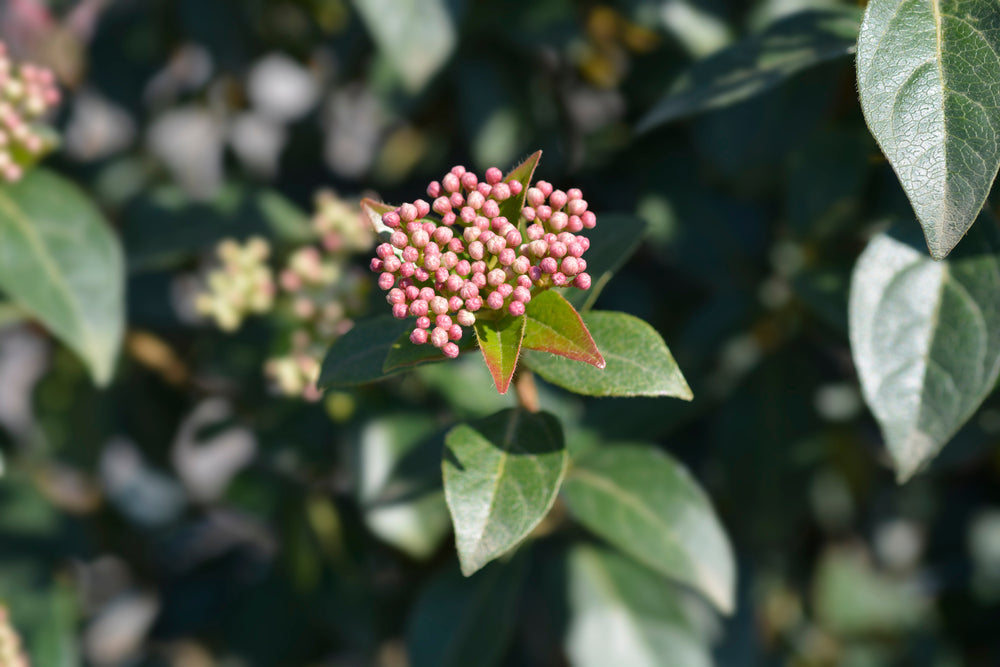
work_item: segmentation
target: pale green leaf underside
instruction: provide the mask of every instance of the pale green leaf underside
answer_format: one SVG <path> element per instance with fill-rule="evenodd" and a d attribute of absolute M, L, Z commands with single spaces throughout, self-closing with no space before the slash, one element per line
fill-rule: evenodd
<path fill-rule="evenodd" d="M 442 466 L 446 501 L 451 514 L 456 536 L 456 545 L 463 574 L 470 575 L 519 544 L 544 517 L 554 502 L 568 463 L 561 427 L 554 417 L 546 413 L 529 413 L 515 409 L 508 409 L 481 420 L 457 426 L 448 433 Z"/>
<path fill-rule="evenodd" d="M 904 481 L 932 458 L 968 419 L 994 387 L 1000 368 L 1000 247 L 992 230 L 993 220 L 984 220 L 957 252 L 944 262 L 931 261 L 914 243 L 884 233 L 876 237 L 869 244 L 854 269 L 850 293 L 849 318 L 852 354 L 866 401 L 880 425 L 900 481 Z"/>
<path fill-rule="evenodd" d="M 937 259 L 947 256 L 972 225 L 984 203 L 1000 165 L 1000 6 L 987 0 L 872 0 L 868 5 L 858 41 L 857 68 L 860 96 L 864 114 L 871 130 L 896 173 L 923 228 L 930 252 Z"/>
<path fill-rule="evenodd" d="M 51 173 L 34 170 L 18 183 L 0 188 L 0 289 L 22 308 L 38 319 L 56 336 L 79 354 L 86 363 L 95 382 L 103 386 L 110 380 L 123 335 L 124 323 L 124 263 L 119 243 L 102 216 L 75 186 Z"/>
<path fill-rule="evenodd" d="M 564 499 L 569 510 L 578 521 L 619 549 L 651 568 L 699 591 L 724 613 L 730 613 L 734 607 L 735 566 L 731 547 L 707 497 L 683 466 L 653 447 L 620 445 L 594 450 L 577 459 L 563 486 Z"/>

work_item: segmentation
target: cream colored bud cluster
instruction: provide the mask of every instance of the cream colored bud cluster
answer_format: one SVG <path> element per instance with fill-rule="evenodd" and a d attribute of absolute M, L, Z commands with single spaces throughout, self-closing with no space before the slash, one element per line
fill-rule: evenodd
<path fill-rule="evenodd" d="M 16 182 L 22 177 L 25 164 L 34 162 L 51 145 L 46 139 L 46 132 L 37 126 L 37 122 L 60 102 L 60 94 L 51 70 L 28 63 L 17 65 L 10 59 L 5 45 L 0 41 L 0 181 Z"/>
<path fill-rule="evenodd" d="M 11 624 L 8 612 L 4 606 L 0 605 L 0 667 L 29 667 L 29 662 L 22 649 L 20 637 Z"/>
<path fill-rule="evenodd" d="M 356 204 L 352 204 L 340 198 L 330 191 L 322 191 L 315 196 L 317 210 L 312 219 L 312 224 L 325 251 L 329 253 L 357 253 L 369 250 L 374 242 L 374 235 L 367 220 Z"/>
<path fill-rule="evenodd" d="M 247 315 L 266 313 L 273 308 L 275 292 L 273 274 L 267 262 L 271 251 L 268 241 L 254 236 L 242 245 L 237 240 L 227 239 L 218 245 L 217 254 L 222 266 L 208 274 L 207 291 L 198 295 L 195 305 L 199 313 L 214 319 L 218 327 L 226 331 L 233 331 L 239 328 Z"/>

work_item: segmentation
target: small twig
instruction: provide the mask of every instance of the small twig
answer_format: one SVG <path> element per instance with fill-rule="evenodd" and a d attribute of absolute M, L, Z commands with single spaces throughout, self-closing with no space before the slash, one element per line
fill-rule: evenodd
<path fill-rule="evenodd" d="M 519 405 L 524 409 L 530 412 L 539 412 L 540 409 L 537 388 L 532 371 L 524 369 L 518 369 L 515 374 L 513 382 Z"/>

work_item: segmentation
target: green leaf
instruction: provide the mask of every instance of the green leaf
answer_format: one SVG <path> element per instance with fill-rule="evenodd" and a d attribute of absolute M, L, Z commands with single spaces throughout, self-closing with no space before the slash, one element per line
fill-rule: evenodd
<path fill-rule="evenodd" d="M 661 573 L 692 587 L 703 594 L 723 613 L 731 613 L 734 607 L 735 567 L 730 545 L 707 497 L 683 466 L 652 446 L 618 445 L 591 450 L 577 458 L 563 486 L 564 499 L 570 512 L 582 524 L 623 552 Z"/>
<path fill-rule="evenodd" d="M 563 291 L 563 295 L 580 313 L 589 310 L 612 277 L 634 253 L 639 246 L 646 231 L 647 225 L 645 221 L 637 217 L 623 214 L 601 214 L 594 229 L 584 231 L 583 235 L 589 238 L 591 244 L 586 254 L 587 272 L 592 276 L 592 285 L 587 291 L 569 287 Z"/>
<path fill-rule="evenodd" d="M 449 517 L 441 485 L 440 455 L 442 438 L 437 421 L 430 413 L 388 415 L 366 424 L 357 441 L 357 496 L 365 523 L 376 536 L 417 559 L 427 558 L 436 551 L 449 529 Z"/>
<path fill-rule="evenodd" d="M 671 88 L 665 97 L 653 107 L 637 125 L 636 131 L 642 133 L 682 117 L 734 104 L 770 89 L 803 70 L 853 53 L 862 13 L 854 7 L 830 8 L 802 11 L 776 22 L 759 35 L 754 35 L 722 51 L 694 64 Z"/>
<path fill-rule="evenodd" d="M 529 351 L 525 353 L 524 362 L 544 379 L 575 393 L 594 396 L 669 396 L 690 400 L 693 395 L 664 341 L 652 327 L 634 316 L 616 312 L 595 311 L 584 314 L 583 320 L 606 361 L 605 369 L 600 370 L 589 365 L 544 353 Z"/>
<path fill-rule="evenodd" d="M 516 409 L 507 409 L 478 421 L 456 426 L 446 436 L 444 458 L 442 464 L 445 494 L 455 529 L 457 550 L 463 573 L 468 577 L 489 562 L 516 547 L 542 520 L 554 502 L 568 463 L 561 426 L 555 417 L 546 413 L 531 413 Z"/>
<path fill-rule="evenodd" d="M 995 2 L 978 0 L 870 0 L 858 39 L 857 70 L 861 104 L 869 127 L 895 171 L 922 226 L 931 253 L 937 260 L 948 255 L 974 222 L 988 194 L 1000 163 L 1000 13 Z"/>
<path fill-rule="evenodd" d="M 566 652 L 573 667 L 605 667 L 609 665 L 639 665 L 651 667 L 710 667 L 712 663 L 709 650 L 681 606 L 681 596 L 675 585 L 640 565 L 610 551 L 589 546 L 577 546 L 569 554 L 568 578 L 570 622 L 566 637 Z"/>
<path fill-rule="evenodd" d="M 605 368 L 605 361 L 580 316 L 565 298 L 553 291 L 545 291 L 532 298 L 526 309 L 526 323 L 522 346 L 527 349 L 546 352 L 589 364 L 599 369 Z"/>
<path fill-rule="evenodd" d="M 373 229 L 377 233 L 389 230 L 382 221 L 382 216 L 386 213 L 394 211 L 397 207 L 387 204 L 381 203 L 369 198 L 364 198 L 360 203 L 361 209 L 368 217 Z"/>
<path fill-rule="evenodd" d="M 849 304 L 849 323 L 852 354 L 866 401 L 880 425 L 900 481 L 905 481 L 930 460 L 971 416 L 994 387 L 1000 367 L 1000 247 L 992 219 L 986 219 L 971 232 L 967 241 L 947 261 L 935 262 L 923 253 L 920 242 L 900 233 L 881 234 L 873 238 L 857 262 L 852 277 Z"/>
<path fill-rule="evenodd" d="M 110 381 L 123 336 L 124 322 L 124 264 L 120 245 L 103 217 L 84 194 L 71 183 L 49 172 L 34 169 L 18 183 L 0 188 L 0 287 L 14 302 L 40 320 L 56 336 L 79 354 L 87 365 L 95 384 L 105 385 Z"/>
<path fill-rule="evenodd" d="M 381 316 L 356 323 L 352 329 L 334 342 L 327 352 L 323 362 L 318 385 L 323 388 L 338 388 L 358 385 L 381 380 L 399 372 L 402 368 L 389 371 L 383 371 L 387 358 L 400 336 L 414 328 L 412 319 L 399 320 L 391 316 Z"/>
<path fill-rule="evenodd" d="M 521 183 L 522 187 L 521 193 L 508 199 L 500 204 L 500 215 L 506 217 L 512 224 L 517 225 L 520 219 L 527 191 L 532 181 L 533 175 L 542 154 L 541 149 L 531 155 L 504 176 L 503 182 L 508 183 L 512 180 L 516 180 Z"/>
<path fill-rule="evenodd" d="M 506 393 L 517 365 L 525 329 L 525 316 L 517 317 L 504 316 L 496 321 L 477 319 L 475 323 L 476 336 L 485 361 L 499 393 Z"/>
<path fill-rule="evenodd" d="M 353 0 L 354 5 L 378 48 L 399 74 L 404 85 L 411 93 L 419 92 L 449 59 L 457 43 L 455 20 L 451 10 L 453 4 L 442 0 Z"/>
<path fill-rule="evenodd" d="M 429 344 L 417 345 L 410 340 L 409 336 L 413 325 L 406 331 L 393 343 L 383 364 L 383 372 L 388 373 L 399 370 L 411 368 L 428 363 L 433 363 L 448 360 L 441 350 Z M 475 344 L 473 336 L 464 336 L 461 340 L 455 342 L 463 352 L 471 350 Z"/>
<path fill-rule="evenodd" d="M 407 647 L 412 667 L 490 667 L 499 663 L 510 640 L 516 619 L 517 603 L 527 569 L 527 558 L 516 556 L 508 563 L 497 563 L 485 569 L 479 576 L 470 579 L 451 569 L 436 577 L 422 592 L 414 608 L 407 634 Z"/>

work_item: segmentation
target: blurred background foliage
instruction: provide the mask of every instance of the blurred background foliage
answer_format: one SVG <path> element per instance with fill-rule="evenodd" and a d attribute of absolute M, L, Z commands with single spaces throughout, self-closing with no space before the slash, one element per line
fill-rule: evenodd
<path fill-rule="evenodd" d="M 808 69 L 789 68 L 757 94 L 637 135 L 634 128 L 690 65 L 801 11 L 839 4 L 831 0 L 534 0 L 0 0 L 0 36 L 16 55 L 54 67 L 68 96 L 57 123 L 65 142 L 49 165 L 87 188 L 119 232 L 127 252 L 128 335 L 113 385 L 95 390 L 78 358 L 15 313 L 0 313 L 0 596 L 35 665 L 533 665 L 602 664 L 601 644 L 632 648 L 613 664 L 678 664 L 660 651 L 669 628 L 692 623 L 709 640 L 720 665 L 997 665 L 1000 661 L 1000 401 L 991 398 L 926 473 L 901 488 L 895 484 L 877 428 L 861 401 L 846 338 L 846 297 L 851 267 L 871 233 L 890 217 L 913 218 L 905 197 L 863 124 L 849 57 L 813 57 Z M 496 394 L 479 359 L 468 358 L 313 402 L 279 396 L 261 371 L 283 329 L 274 318 L 251 318 L 236 334 L 221 333 L 191 307 L 220 239 L 264 236 L 281 258 L 296 249 L 316 191 L 330 188 L 351 203 L 364 194 L 404 202 L 453 164 L 505 168 L 540 147 L 542 179 L 582 187 L 594 211 L 635 215 L 648 225 L 644 244 L 598 299 L 597 307 L 627 311 L 652 322 L 669 344 L 696 395 L 691 404 L 663 399 L 585 399 L 542 385 L 542 407 L 563 416 L 570 447 L 579 451 L 598 441 L 654 441 L 689 465 L 719 509 L 740 561 L 738 607 L 733 617 L 716 621 L 696 601 L 571 528 L 536 540 L 506 565 L 461 579 L 439 484 L 442 432 L 456 420 L 488 415 L 514 400 Z M 634 636 L 616 638 L 615 614 L 630 615 Z"/>

